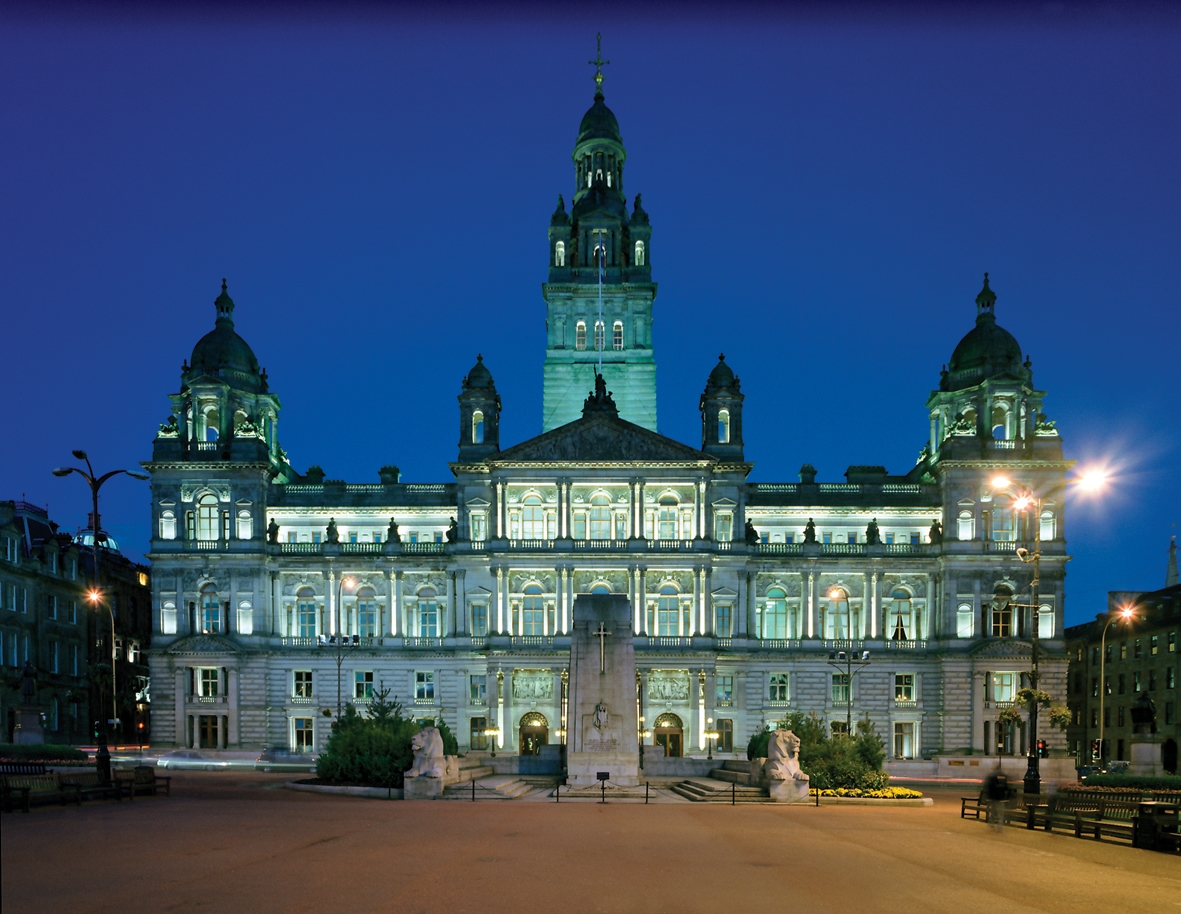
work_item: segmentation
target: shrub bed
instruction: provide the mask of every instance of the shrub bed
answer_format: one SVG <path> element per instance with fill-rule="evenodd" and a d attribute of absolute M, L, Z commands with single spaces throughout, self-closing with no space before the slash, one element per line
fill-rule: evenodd
<path fill-rule="evenodd" d="M 777 724 L 777 729 L 791 729 L 800 740 L 799 761 L 801 769 L 810 776 L 811 788 L 822 790 L 851 790 L 872 791 L 888 789 L 889 775 L 882 768 L 885 756 L 884 745 L 869 720 L 858 722 L 855 734 L 832 736 L 819 718 L 797 712 Z M 748 759 L 766 757 L 771 734 L 770 728 L 754 733 L 748 745 Z"/>
<path fill-rule="evenodd" d="M 1086 776 L 1081 783 L 1088 787 L 1118 787 L 1131 788 L 1139 790 L 1174 790 L 1181 791 L 1181 776 L 1147 777 L 1118 774 L 1092 774 Z"/>
<path fill-rule="evenodd" d="M 0 761 L 20 762 L 35 761 L 48 763 L 53 762 L 86 762 L 89 758 L 88 754 L 71 746 L 46 744 L 34 745 L 0 744 Z"/>
<path fill-rule="evenodd" d="M 859 788 L 848 789 L 844 788 L 830 789 L 821 789 L 820 796 L 827 796 L 885 799 L 914 799 L 923 797 L 921 792 L 907 788 L 897 787 L 883 787 L 885 788 L 864 790 Z"/>

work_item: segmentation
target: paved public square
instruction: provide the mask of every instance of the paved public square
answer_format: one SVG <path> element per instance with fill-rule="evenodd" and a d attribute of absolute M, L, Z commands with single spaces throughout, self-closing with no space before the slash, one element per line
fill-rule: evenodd
<path fill-rule="evenodd" d="M 4 814 L 0 853 L 4 912 L 303 911 L 327 912 L 672 911 L 770 910 L 800 912 L 948 911 L 975 912 L 1181 911 L 1181 862 L 1178 858 L 1117 845 L 1009 828 L 999 835 L 980 822 L 959 820 L 958 790 L 935 790 L 932 808 L 798 807 L 666 803 L 650 805 L 497 801 L 391 802 L 322 796 L 281 789 L 286 776 L 230 772 L 175 774 L 172 796 Z"/>

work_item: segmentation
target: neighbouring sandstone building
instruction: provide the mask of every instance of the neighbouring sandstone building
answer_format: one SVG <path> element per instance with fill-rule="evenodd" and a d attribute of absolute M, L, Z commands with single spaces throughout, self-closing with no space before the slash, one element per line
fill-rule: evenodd
<path fill-rule="evenodd" d="M 572 604 L 578 593 L 625 594 L 631 604 L 641 726 L 672 755 L 707 750 L 706 733 L 717 732 L 717 752 L 742 752 L 752 731 L 793 711 L 816 713 L 837 728 L 868 715 L 896 758 L 972 749 L 990 754 L 1023 752 L 1022 731 L 997 723 L 1030 666 L 1029 568 L 1015 552 L 1038 524 L 1042 548 L 1039 629 L 1043 688 L 1062 698 L 1067 667 L 1062 638 L 1066 555 L 1062 443 L 1016 339 L 997 324 L 988 278 L 976 299 L 975 325 L 956 347 L 925 407 L 926 431 L 917 465 L 897 476 L 878 466 L 850 466 L 843 481 L 818 482 L 810 465 L 791 483 L 751 483 L 743 446 L 743 392 L 724 357 L 708 372 L 700 398 L 702 441 L 685 444 L 656 433 L 651 225 L 637 195 L 629 210 L 624 191 L 624 146 L 600 83 L 573 150 L 575 189 L 569 212 L 562 198 L 550 220 L 543 434 L 503 448 L 498 431 L 502 400 L 481 356 L 459 384 L 457 453 L 449 482 L 404 484 L 396 467 L 382 467 L 375 483 L 331 481 L 317 466 L 299 474 L 278 442 L 279 400 L 249 345 L 233 329 L 233 303 L 223 282 L 214 329 L 196 344 L 146 466 L 152 475 L 153 734 L 156 745 L 321 748 L 337 710 L 338 696 L 361 707 L 383 685 L 423 717 L 445 718 L 465 751 L 486 748 L 490 728 L 504 751 L 528 754 L 565 739 Z M 1044 496 L 1040 517 L 1026 517 L 988 484 L 998 472 Z M 866 652 L 870 663 L 852 675 L 838 652 Z"/>

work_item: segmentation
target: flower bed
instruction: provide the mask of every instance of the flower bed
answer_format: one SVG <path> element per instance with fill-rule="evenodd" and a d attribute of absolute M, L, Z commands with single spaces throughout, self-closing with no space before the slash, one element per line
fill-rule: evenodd
<path fill-rule="evenodd" d="M 824 789 L 820 791 L 820 797 L 842 797 L 880 799 L 914 799 L 923 797 L 922 792 L 911 789 L 900 787 L 886 787 L 873 789 L 849 788 Z"/>

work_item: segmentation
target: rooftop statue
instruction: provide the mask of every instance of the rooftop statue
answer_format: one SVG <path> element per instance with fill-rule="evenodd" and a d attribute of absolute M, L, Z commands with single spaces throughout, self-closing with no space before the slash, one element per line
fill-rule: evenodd
<path fill-rule="evenodd" d="M 804 535 L 804 544 L 814 544 L 817 542 L 816 537 L 816 533 L 814 520 L 810 517 L 805 528 Z"/>
<path fill-rule="evenodd" d="M 337 544 L 340 542 L 338 529 L 334 518 L 330 518 L 326 531 L 326 542 L 332 544 Z"/>
<path fill-rule="evenodd" d="M 267 542 L 270 544 L 278 544 L 279 540 L 278 539 L 280 531 L 280 528 L 275 519 L 273 517 L 267 527 Z"/>
<path fill-rule="evenodd" d="M 866 541 L 868 545 L 880 545 L 882 541 L 876 518 L 872 518 L 866 529 Z"/>

